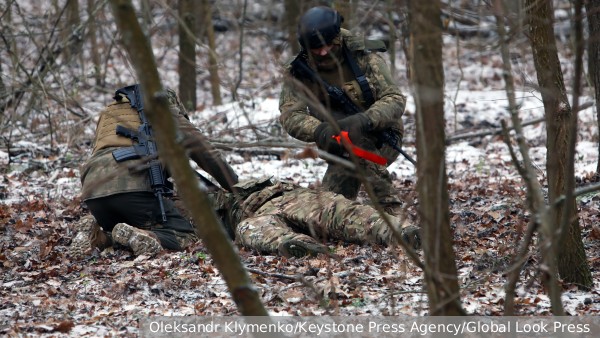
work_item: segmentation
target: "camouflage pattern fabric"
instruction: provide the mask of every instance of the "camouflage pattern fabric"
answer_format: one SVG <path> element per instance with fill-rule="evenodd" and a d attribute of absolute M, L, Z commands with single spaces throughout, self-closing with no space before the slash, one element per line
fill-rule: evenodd
<path fill-rule="evenodd" d="M 374 208 L 346 199 L 341 195 L 326 191 L 320 191 L 295 186 L 289 183 L 278 182 L 241 200 L 229 193 L 222 191 L 212 196 L 217 210 L 223 216 L 223 212 L 229 213 L 224 219 L 230 233 L 234 234 L 237 243 L 263 253 L 275 253 L 283 242 L 296 240 L 312 243 L 320 243 L 328 239 L 334 239 L 361 244 L 368 243 L 389 244 L 393 241 L 391 231 Z M 400 229 L 400 219 L 389 216 L 394 226 Z M 244 206 L 253 205 L 250 209 L 242 210 Z M 254 199 L 261 202 L 253 203 Z"/>
<path fill-rule="evenodd" d="M 365 176 L 371 185 L 378 200 L 377 202 L 384 206 L 395 205 L 400 205 L 401 201 L 392 183 L 392 178 L 385 166 L 378 165 L 372 162 L 362 159 L 358 159 L 358 163 L 365 172 Z M 343 195 L 347 199 L 353 200 L 357 198 L 361 184 L 361 181 L 356 172 L 336 163 L 329 163 L 326 171 L 322 179 L 322 185 L 326 190 Z M 385 146 L 379 151 L 372 151 L 388 158 L 389 163 L 393 162 L 388 156 L 394 155 L 397 157 L 399 153 L 390 147 Z"/>
<path fill-rule="evenodd" d="M 143 168 L 138 169 L 126 169 L 130 165 L 135 164 L 135 160 L 120 163 L 116 163 L 112 156 L 112 151 L 120 147 L 131 145 L 132 141 L 127 137 L 116 135 L 116 127 L 119 123 L 136 131 L 140 124 L 136 110 L 131 108 L 127 100 L 121 102 L 110 104 L 100 113 L 93 153 L 89 160 L 85 163 L 81 171 L 82 193 L 82 200 L 101 197 L 119 193 L 138 191 L 147 191 L 152 192 L 147 175 L 147 170 Z M 218 151 L 187 118 L 187 114 L 177 98 L 170 98 L 174 94 L 167 91 L 171 104 L 171 112 L 175 119 L 181 144 L 186 148 L 189 157 L 208 173 L 215 178 L 222 187 L 229 190 L 238 180 L 237 176 L 229 164 L 222 159 Z M 133 121 L 133 116 L 137 117 L 137 122 Z"/>
<path fill-rule="evenodd" d="M 88 200 L 86 204 L 100 226 L 106 233 L 111 233 L 117 223 L 126 223 L 140 229 L 152 232 L 159 240 L 163 248 L 171 250 L 181 250 L 198 239 L 194 227 L 179 211 L 169 198 L 164 198 L 163 202 L 167 221 L 163 223 L 160 218 L 161 216 L 157 198 L 152 192 L 129 192 L 122 194 L 117 194 Z"/>
<path fill-rule="evenodd" d="M 321 60 L 316 60 L 309 54 L 308 64 L 327 82 L 342 89 L 356 105 L 362 108 L 373 124 L 373 130 L 367 137 L 376 145 L 376 134 L 390 128 L 399 135 L 403 135 L 403 126 L 401 118 L 405 108 L 406 98 L 392 79 L 388 66 L 382 56 L 367 49 L 364 37 L 360 35 L 353 35 L 348 31 L 342 28 L 340 42 L 344 42 L 365 74 L 375 100 L 375 102 L 368 108 L 361 90 L 350 67 L 344 59 L 341 47 L 335 52 L 333 66 Z M 279 108 L 281 113 L 280 120 L 285 130 L 293 137 L 306 142 L 314 142 L 314 131 L 321 122 L 328 121 L 327 116 L 322 116 L 316 106 L 309 98 L 316 97 L 320 103 L 335 120 L 339 120 L 349 115 L 335 102 L 331 102 L 322 86 L 303 77 L 294 81 L 286 81 L 281 90 Z M 360 185 L 354 174 L 330 164 L 323 180 L 326 189 L 343 195 L 350 199 L 356 198 Z M 389 203 L 394 204 L 400 202 L 393 189 L 390 176 L 385 167 L 361 161 L 360 164 L 367 173 L 372 181 L 380 203 Z M 387 158 L 390 164 L 397 159 L 399 154 L 386 144 L 379 149 L 373 149 L 374 152 Z M 291 67 L 287 66 L 291 76 Z"/>
<path fill-rule="evenodd" d="M 149 230 L 156 234 L 165 249 L 180 250 L 197 239 L 193 225 L 181 216 L 179 212 L 168 199 L 164 199 L 167 221 L 163 223 L 160 219 L 159 205 L 150 185 L 147 166 L 144 166 L 144 160 L 133 160 L 116 163 L 111 152 L 121 147 L 132 146 L 132 140 L 124 136 L 116 135 L 116 125 L 122 125 L 130 129 L 137 130 L 141 123 L 137 111 L 131 107 L 125 97 L 118 102 L 110 104 L 100 113 L 92 155 L 83 166 L 81 173 L 82 191 L 81 198 L 88 206 L 104 231 L 111 231 L 115 224 L 123 222 L 141 229 Z M 185 148 L 189 157 L 214 178 L 223 188 L 230 190 L 239 179 L 231 167 L 221 157 L 219 153 L 187 118 L 187 114 L 173 90 L 167 89 L 167 95 L 170 105 L 170 110 L 176 122 L 178 140 Z"/>
<path fill-rule="evenodd" d="M 108 147 L 100 150 L 90 157 L 81 170 L 82 191 L 81 196 L 82 200 L 86 201 L 91 199 L 104 197 L 120 193 L 145 191 L 152 192 L 147 174 L 144 170 L 128 169 L 128 165 L 134 162 L 129 163 L 125 162 L 121 163 L 117 163 L 112 156 L 112 151 L 118 149 L 118 147 Z"/>

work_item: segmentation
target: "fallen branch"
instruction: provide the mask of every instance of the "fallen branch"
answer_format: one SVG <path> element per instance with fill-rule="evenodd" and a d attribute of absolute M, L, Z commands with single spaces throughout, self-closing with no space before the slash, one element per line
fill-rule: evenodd
<path fill-rule="evenodd" d="M 462 140 L 485 136 L 502 134 L 502 127 L 492 129 L 473 132 L 458 132 L 446 138 L 446 144 Z M 545 117 L 538 118 L 523 122 L 521 124 L 522 127 L 531 125 L 546 121 L 545 120 Z M 582 104 L 581 104 L 578 110 L 581 111 L 593 106 L 595 104 L 591 102 L 587 102 Z M 510 130 L 514 130 L 515 128 L 513 125 L 506 128 Z"/>
<path fill-rule="evenodd" d="M 266 272 L 256 269 L 246 267 L 247 271 L 255 274 L 263 276 L 276 278 L 281 279 L 290 280 L 298 282 L 301 282 L 301 276 L 285 275 L 286 274 L 272 273 Z"/>

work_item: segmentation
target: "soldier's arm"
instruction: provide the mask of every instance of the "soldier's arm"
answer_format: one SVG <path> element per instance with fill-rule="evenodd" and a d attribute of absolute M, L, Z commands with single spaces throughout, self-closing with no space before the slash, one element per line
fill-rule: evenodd
<path fill-rule="evenodd" d="M 176 120 L 178 125 L 179 131 L 182 136 L 182 145 L 184 146 L 189 157 L 216 180 L 222 187 L 231 192 L 233 187 L 238 181 L 238 176 L 227 162 L 224 161 L 220 153 L 197 128 L 182 115 L 177 114 Z"/>
<path fill-rule="evenodd" d="M 298 90 L 295 89 L 292 84 L 286 81 L 283 86 L 280 96 L 279 109 L 281 113 L 280 117 L 280 121 L 283 127 L 290 136 L 305 142 L 314 142 L 315 140 L 313 135 L 316 128 L 321 122 L 316 118 L 312 116 L 308 113 L 308 106 L 305 100 L 301 99 L 297 94 Z"/>
<path fill-rule="evenodd" d="M 404 112 L 406 103 L 406 98 L 398 87 L 391 78 L 391 73 L 384 59 L 378 53 L 371 53 L 366 55 L 367 60 L 366 75 L 374 88 L 375 103 L 364 113 L 371 119 L 373 126 L 376 130 L 381 130 L 397 126 Z"/>

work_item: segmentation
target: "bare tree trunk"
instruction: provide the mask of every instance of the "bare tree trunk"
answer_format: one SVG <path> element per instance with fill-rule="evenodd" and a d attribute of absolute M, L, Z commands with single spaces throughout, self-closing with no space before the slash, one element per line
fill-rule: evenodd
<path fill-rule="evenodd" d="M 395 77 L 396 73 L 396 55 L 397 51 L 396 46 L 396 41 L 398 37 L 398 33 L 394 21 L 394 8 L 398 8 L 400 10 L 397 6 L 397 1 L 393 0 L 386 0 L 386 4 L 387 14 L 385 17 L 390 30 L 389 33 L 389 39 L 388 48 L 390 63 L 390 70 L 393 77 Z"/>
<path fill-rule="evenodd" d="M 587 49 L 588 55 L 588 73 L 594 87 L 598 128 L 600 131 L 600 68 L 598 65 L 598 60 L 600 60 L 600 0 L 586 0 L 585 5 L 587 16 L 588 27 L 589 33 L 589 37 Z M 600 175 L 600 142 L 598 142 L 598 154 L 599 154 L 596 172 Z"/>
<path fill-rule="evenodd" d="M 547 129 L 547 167 L 549 187 L 549 203 L 551 207 L 559 197 L 567 194 L 566 188 L 573 185 L 574 176 L 567 176 L 569 166 L 573 160 L 573 156 L 569 157 L 569 123 L 573 113 L 569 104 L 557 50 L 553 27 L 553 10 L 551 0 L 527 0 L 528 22 L 535 67 L 544 106 Z M 545 240 L 550 241 L 547 253 L 558 258 L 558 272 L 565 281 L 587 287 L 592 285 L 591 273 L 585 255 L 577 213 L 575 199 L 572 198 L 550 209 L 553 227 Z M 558 225 L 564 214 L 569 220 L 568 231 L 560 235 L 560 239 L 554 240 Z M 547 274 L 553 274 L 557 265 L 550 259 Z"/>
<path fill-rule="evenodd" d="M 90 44 L 90 52 L 92 63 L 94 68 L 93 75 L 96 85 L 102 87 L 101 64 L 101 60 L 98 43 L 97 25 L 95 20 L 90 20 L 88 27 L 88 37 Z M 87 11 L 89 16 L 93 15 L 93 9 L 95 5 L 96 1 L 94 0 L 87 0 Z"/>
<path fill-rule="evenodd" d="M 65 13 L 65 23 L 63 27 L 63 31 L 61 37 L 63 41 L 69 40 L 74 28 L 80 25 L 81 22 L 79 14 L 79 7 L 78 0 L 67 0 L 66 4 Z M 71 44 L 69 48 L 65 49 L 63 53 L 65 59 L 69 60 L 73 54 L 77 54 L 77 50 L 82 44 Z"/>
<path fill-rule="evenodd" d="M 201 15 L 204 19 L 204 29 L 203 29 L 205 38 L 208 45 L 208 60 L 209 68 L 208 66 L 211 88 L 211 92 L 213 100 L 213 105 L 222 105 L 222 98 L 220 88 L 220 78 L 218 68 L 218 56 L 216 53 L 216 47 L 214 29 L 212 22 L 212 7 L 209 0 L 201 0 L 201 9 L 200 11 Z"/>
<path fill-rule="evenodd" d="M 142 0 L 140 1 L 141 5 L 141 15 L 142 17 L 141 26 L 144 33 L 145 34 L 149 36 L 150 34 L 150 28 L 152 24 L 152 8 L 153 6 L 150 0 Z"/>
<path fill-rule="evenodd" d="M 335 3 L 335 9 L 343 16 L 344 20 L 342 24 L 342 27 L 349 30 L 355 27 L 356 23 L 355 17 L 355 13 L 356 5 L 357 1 L 347 0 L 337 0 L 333 3 Z"/>
<path fill-rule="evenodd" d="M 110 0 L 118 29 L 122 33 L 123 47 L 127 52 L 141 84 L 144 94 L 144 106 L 148 107 L 146 112 L 151 125 L 156 127 L 156 135 L 159 148 L 159 157 L 169 159 L 168 167 L 178 187 L 186 208 L 191 211 L 193 220 L 197 226 L 197 230 L 218 267 L 241 314 L 247 316 L 264 316 L 268 315 L 240 260 L 226 232 L 217 219 L 215 212 L 211 209 L 208 197 L 199 187 L 197 180 L 182 146 L 176 142 L 174 121 L 169 111 L 167 98 L 160 81 L 154 56 L 148 39 L 143 33 L 137 20 L 135 12 L 130 0 Z"/>
<path fill-rule="evenodd" d="M 243 0 L 241 15 L 239 22 L 239 37 L 238 60 L 238 72 L 237 79 L 233 85 L 232 91 L 232 99 L 235 101 L 241 101 L 237 93 L 240 86 L 243 80 L 244 71 L 243 68 L 244 43 L 246 15 L 247 11 L 248 0 Z"/>
<path fill-rule="evenodd" d="M 291 48 L 293 56 L 294 55 L 300 52 L 300 47 L 297 38 L 297 26 L 299 18 L 301 14 L 301 5 L 300 1 L 296 0 L 285 0 L 284 4 L 285 8 L 285 22 L 284 24 L 287 29 L 288 35 L 288 42 Z"/>
<path fill-rule="evenodd" d="M 566 205 L 560 224 L 558 243 L 558 248 L 565 248 L 564 252 L 559 252 L 558 261 L 559 274 L 566 281 L 572 282 L 587 290 L 594 285 L 582 240 L 581 231 L 577 216 L 577 205 L 574 197 L 575 185 L 575 158 L 577 138 L 579 103 L 581 92 L 581 83 L 583 71 L 583 55 L 584 51 L 583 32 L 583 0 L 574 0 L 574 30 L 575 60 L 573 90 L 573 109 L 567 125 L 568 140 L 567 149 L 568 161 L 565 176 L 572 179 L 567 180 L 563 194 Z"/>
<path fill-rule="evenodd" d="M 179 95 L 182 103 L 188 111 L 195 111 L 197 104 L 196 91 L 197 87 L 196 82 L 196 52 L 195 48 L 196 44 L 196 28 L 195 19 L 194 0 L 179 0 L 179 26 L 179 61 L 178 65 L 179 79 Z"/>
<path fill-rule="evenodd" d="M 419 210 L 424 237 L 423 246 L 425 261 L 425 279 L 431 315 L 460 315 L 464 313 L 460 301 L 459 289 L 455 259 L 452 245 L 453 239 L 450 227 L 445 159 L 444 80 L 442 60 L 442 36 L 440 1 L 409 1 L 412 61 L 411 65 L 413 77 L 412 82 L 416 105 L 417 129 L 417 152 L 418 156 L 417 169 L 418 176 L 417 187 L 419 199 Z"/>
<path fill-rule="evenodd" d="M 514 302 L 516 286 L 520 276 L 521 268 L 527 256 L 531 242 L 537 229 L 548 238 L 552 238 L 553 221 L 550 217 L 551 210 L 545 203 L 542 189 L 535 172 L 529 154 L 529 148 L 523 136 L 522 124 L 518 115 L 518 106 L 515 94 L 514 79 L 512 75 L 512 70 L 507 35 L 505 27 L 506 23 L 502 0 L 495 0 L 494 5 L 498 34 L 500 38 L 500 49 L 503 62 L 503 73 L 505 82 L 510 114 L 516 136 L 515 137 L 521 157 L 520 161 L 513 148 L 511 137 L 506 122 L 502 121 L 504 140 L 507 145 L 514 164 L 522 178 L 527 189 L 527 201 L 530 212 L 533 216 L 529 224 L 525 235 L 518 249 L 511 268 L 507 274 L 505 305 L 505 315 L 510 316 L 515 315 L 515 309 Z M 560 291 L 554 274 L 547 274 L 548 267 L 554 266 L 554 255 L 548 253 L 553 247 L 542 242 L 540 249 L 542 256 L 541 265 L 544 267 L 539 269 L 545 274 L 544 282 L 547 287 L 554 314 L 558 315 L 563 313 Z"/>

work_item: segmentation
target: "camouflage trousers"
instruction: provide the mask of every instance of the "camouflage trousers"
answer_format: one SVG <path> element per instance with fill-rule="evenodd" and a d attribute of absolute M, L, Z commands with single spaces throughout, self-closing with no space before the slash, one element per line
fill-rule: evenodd
<path fill-rule="evenodd" d="M 366 177 L 372 186 L 378 203 L 384 206 L 391 206 L 400 205 L 401 201 L 398 196 L 397 191 L 394 189 L 391 176 L 386 167 L 363 159 L 359 159 L 358 163 L 364 171 Z M 361 186 L 361 181 L 357 172 L 335 163 L 330 162 L 322 180 L 323 187 L 329 191 L 340 194 L 351 200 L 356 199 Z M 399 153 L 388 145 L 384 145 L 380 150 L 374 152 L 386 158 L 391 165 L 398 157 Z"/>
<path fill-rule="evenodd" d="M 171 200 L 163 197 L 163 202 L 167 221 L 162 223 L 160 208 L 157 197 L 151 192 L 129 192 L 85 200 L 86 204 L 97 221 L 104 231 L 110 233 L 117 223 L 126 223 L 135 227 L 153 232 L 158 238 L 163 248 L 171 250 L 182 250 L 190 244 L 198 239 L 195 233 L 195 228 L 188 220 L 184 218 Z"/>
<path fill-rule="evenodd" d="M 264 253 L 276 253 L 279 247 L 283 242 L 291 240 L 298 240 L 307 242 L 320 243 L 327 239 L 336 239 L 356 243 L 370 243 L 389 244 L 392 240 L 392 232 L 374 208 L 347 199 L 341 195 L 329 192 L 313 190 L 305 188 L 297 188 L 291 191 L 287 191 L 263 205 L 251 216 L 241 221 L 235 229 L 236 241 L 242 245 Z M 400 220 L 394 216 L 389 216 L 394 226 L 400 229 Z"/>

